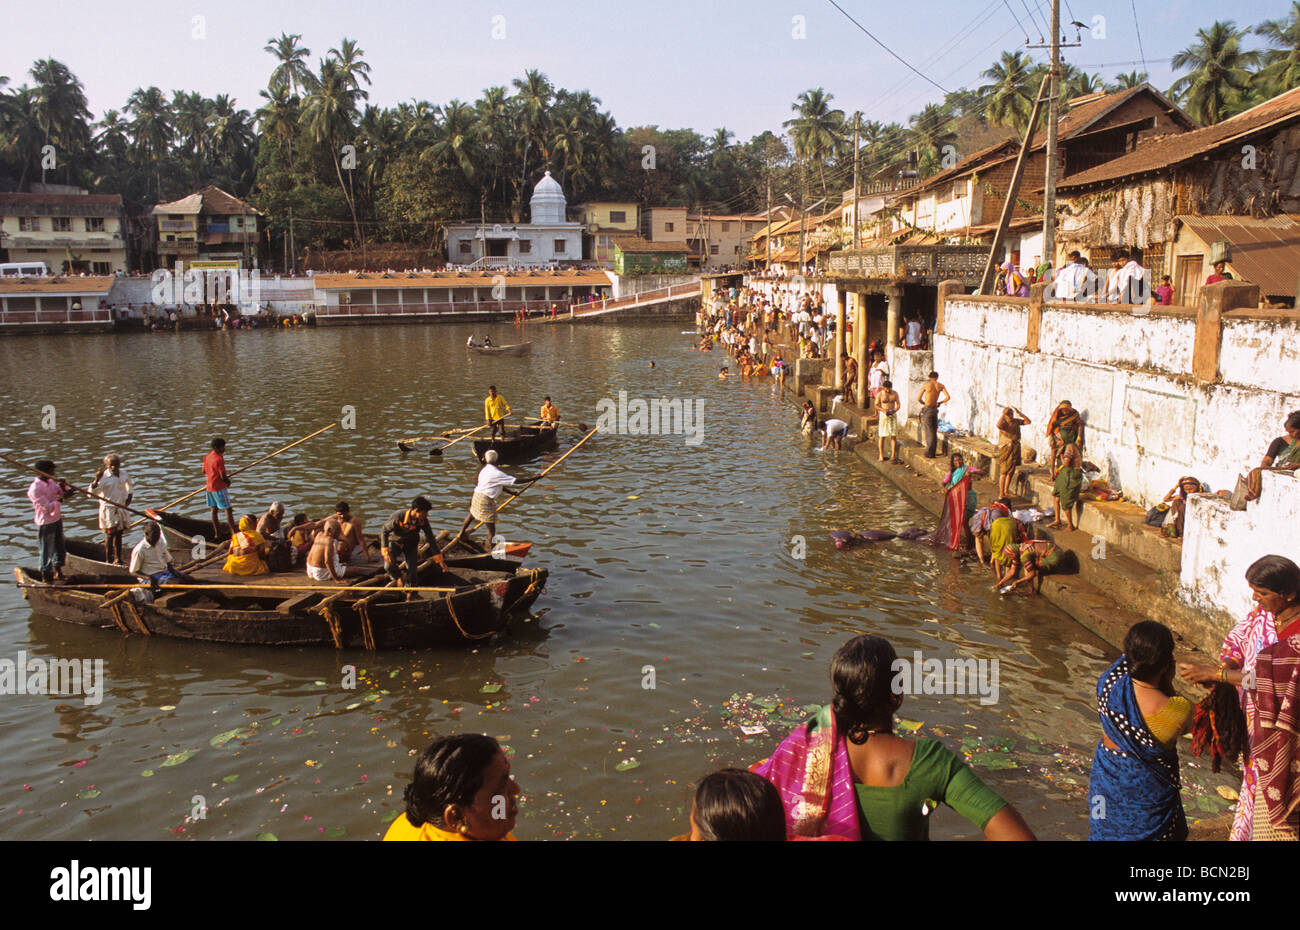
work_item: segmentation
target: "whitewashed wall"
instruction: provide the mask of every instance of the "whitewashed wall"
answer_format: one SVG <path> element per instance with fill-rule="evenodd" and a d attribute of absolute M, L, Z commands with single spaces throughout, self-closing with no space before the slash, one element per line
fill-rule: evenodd
<path fill-rule="evenodd" d="M 955 425 L 996 443 L 996 423 L 1004 405 L 1018 405 L 1034 422 L 1024 430 L 1024 444 L 1044 451 L 1046 422 L 1059 400 L 1067 399 L 1083 412 L 1086 425 L 1086 459 L 1098 465 L 1110 483 L 1148 506 L 1160 500 L 1182 474 L 1194 474 L 1215 489 L 1231 489 L 1239 472 L 1258 464 L 1269 442 L 1279 434 L 1285 413 L 1300 408 L 1300 322 L 1279 315 L 1271 320 L 1229 319 L 1224 328 L 1221 384 L 1200 385 L 1190 377 L 1195 321 L 1185 313 L 1134 315 L 1131 309 L 1048 304 L 1043 309 L 1038 353 L 1025 352 L 1029 299 L 973 300 L 952 297 L 945 308 L 944 332 L 935 339 L 935 365 L 953 400 L 940 414 Z"/>
<path fill-rule="evenodd" d="M 1246 511 L 1232 511 L 1224 499 L 1207 496 L 1193 496 L 1187 512 L 1182 552 L 1181 593 L 1192 606 L 1210 610 L 1219 609 L 1238 620 L 1252 608 L 1251 591 L 1243 576 L 1250 564 L 1264 555 L 1279 554 L 1300 563 L 1300 535 L 1295 528 L 1300 525 L 1300 478 L 1276 472 L 1265 472 L 1262 477 L 1261 498 L 1248 504 Z"/>

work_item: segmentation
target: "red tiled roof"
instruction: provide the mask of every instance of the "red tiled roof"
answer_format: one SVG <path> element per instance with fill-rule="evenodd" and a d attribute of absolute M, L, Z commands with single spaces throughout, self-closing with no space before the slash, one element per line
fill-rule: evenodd
<path fill-rule="evenodd" d="M 1219 123 L 1185 133 L 1168 135 L 1141 145 L 1135 151 L 1070 177 L 1059 185 L 1060 190 L 1080 188 L 1089 185 L 1132 177 L 1171 168 L 1270 128 L 1300 119 L 1300 88 L 1296 88 Z"/>
<path fill-rule="evenodd" d="M 420 288 L 490 287 L 504 279 L 504 286 L 609 286 L 610 280 L 603 272 L 576 269 L 552 271 L 519 271 L 504 272 L 488 271 L 413 273 L 398 272 L 387 275 L 376 273 L 316 273 L 311 280 L 315 288 L 323 290 L 352 289 L 363 290 L 367 289 Z"/>
<path fill-rule="evenodd" d="M 656 242 L 637 237 L 628 236 L 613 239 L 612 243 L 618 250 L 628 254 L 685 253 L 689 251 L 685 242 L 669 241 Z"/>
<path fill-rule="evenodd" d="M 200 213 L 212 215 L 261 215 L 259 211 L 232 195 L 212 185 L 208 185 L 198 191 L 179 200 L 156 205 L 151 212 L 155 215 L 174 213 Z"/>

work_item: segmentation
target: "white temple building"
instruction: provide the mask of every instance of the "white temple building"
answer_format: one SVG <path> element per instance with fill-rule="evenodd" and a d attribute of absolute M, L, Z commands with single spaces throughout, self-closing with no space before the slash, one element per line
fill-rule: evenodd
<path fill-rule="evenodd" d="M 530 222 L 526 224 L 477 223 L 471 222 L 445 225 L 449 263 L 480 267 L 546 266 L 580 262 L 583 258 L 582 251 L 583 224 L 566 220 L 566 199 L 561 187 L 548 172 L 537 182 L 530 200 Z"/>

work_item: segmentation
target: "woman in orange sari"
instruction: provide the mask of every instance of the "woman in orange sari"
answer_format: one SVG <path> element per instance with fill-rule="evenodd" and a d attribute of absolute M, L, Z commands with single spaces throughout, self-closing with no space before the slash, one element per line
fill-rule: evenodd
<path fill-rule="evenodd" d="M 509 761 L 495 739 L 485 735 L 465 733 L 439 738 L 417 758 L 413 780 L 404 791 L 405 811 L 395 819 L 384 836 L 384 841 L 515 841 L 512 831 L 517 820 L 519 787 L 511 778 Z"/>
<path fill-rule="evenodd" d="M 270 570 L 264 558 L 268 547 L 265 537 L 255 529 L 253 518 L 249 515 L 244 515 L 239 521 L 238 530 L 231 539 L 230 550 L 223 568 L 226 572 L 237 575 L 255 575 L 269 573 Z"/>

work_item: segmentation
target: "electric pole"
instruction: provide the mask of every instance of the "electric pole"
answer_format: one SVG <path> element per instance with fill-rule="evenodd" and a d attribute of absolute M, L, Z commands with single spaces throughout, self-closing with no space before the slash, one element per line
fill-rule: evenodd
<path fill-rule="evenodd" d="M 1051 52 L 1048 114 L 1043 233 L 1043 259 L 1055 272 L 1055 219 L 1057 171 L 1060 80 L 1060 0 L 1052 0 L 1051 25 Z"/>
<path fill-rule="evenodd" d="M 764 273 L 770 272 L 771 238 L 771 216 L 772 212 L 771 197 L 771 166 L 769 162 L 768 167 L 766 189 L 767 211 L 767 226 L 765 232 L 765 249 L 766 251 Z"/>
<path fill-rule="evenodd" d="M 857 249 L 859 245 L 859 201 L 860 197 L 859 174 L 859 152 L 860 112 L 854 112 L 854 156 L 853 179 L 852 230 L 851 242 L 852 248 Z"/>

